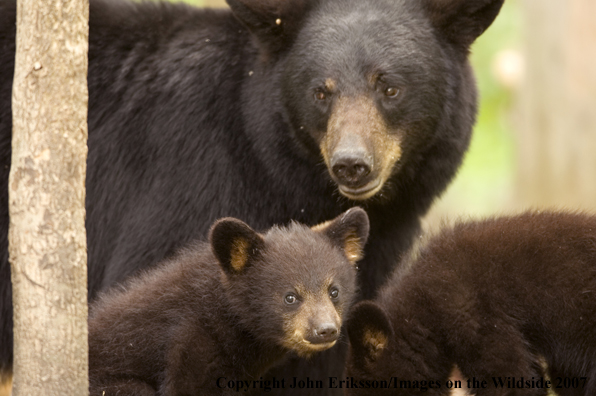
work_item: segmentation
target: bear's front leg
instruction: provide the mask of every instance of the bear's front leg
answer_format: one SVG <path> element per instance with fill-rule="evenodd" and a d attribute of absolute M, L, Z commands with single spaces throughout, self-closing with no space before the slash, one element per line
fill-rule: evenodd
<path fill-rule="evenodd" d="M 537 380 L 546 376 L 539 357 L 528 346 L 528 342 L 520 330 L 515 325 L 499 317 L 497 312 L 486 313 L 486 318 L 480 327 L 467 333 L 466 343 L 455 349 L 457 355 L 455 359 L 462 373 L 467 379 L 467 384 L 470 391 L 477 396 L 545 396 L 549 393 L 546 388 L 538 388 L 532 385 L 532 379 Z"/>

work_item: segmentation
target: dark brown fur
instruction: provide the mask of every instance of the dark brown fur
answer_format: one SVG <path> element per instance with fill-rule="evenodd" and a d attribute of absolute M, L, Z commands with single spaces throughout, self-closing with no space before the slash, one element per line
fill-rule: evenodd
<path fill-rule="evenodd" d="M 210 232 L 210 243 L 197 243 L 157 268 L 106 294 L 92 306 L 89 325 L 90 394 L 96 396 L 127 395 L 200 395 L 235 394 L 228 381 L 257 381 L 263 373 L 290 352 L 305 356 L 332 347 L 337 340 L 342 319 L 356 291 L 355 261 L 352 252 L 354 244 L 363 245 L 368 237 L 368 218 L 362 209 L 352 209 L 334 220 L 313 229 L 294 223 L 287 228 L 274 227 L 262 236 L 238 219 L 223 219 L 215 223 Z M 320 338 L 322 329 L 334 328 L 336 332 L 325 338 Z M 294 295 L 297 301 L 288 304 L 286 298 L 288 294 Z"/>
<path fill-rule="evenodd" d="M 349 375 L 361 380 L 388 380 L 394 376 L 400 380 L 439 381 L 441 388 L 421 392 L 417 389 L 386 389 L 385 394 L 406 395 L 423 393 L 429 395 L 449 394 L 445 384 L 455 363 L 467 378 L 486 381 L 487 389 L 475 389 L 476 395 L 547 395 L 546 389 L 495 388 L 492 377 L 526 379 L 544 377 L 542 358 L 546 363 L 554 385 L 557 377 L 586 378 L 584 386 L 574 389 L 562 389 L 560 395 L 596 395 L 596 227 L 596 217 L 571 213 L 534 212 L 512 217 L 503 217 L 476 222 L 462 223 L 443 231 L 423 248 L 411 265 L 395 273 L 374 302 L 363 302 L 354 308 L 348 327 L 352 347 L 348 364 Z M 384 394 L 378 390 L 350 389 L 348 394 Z"/>

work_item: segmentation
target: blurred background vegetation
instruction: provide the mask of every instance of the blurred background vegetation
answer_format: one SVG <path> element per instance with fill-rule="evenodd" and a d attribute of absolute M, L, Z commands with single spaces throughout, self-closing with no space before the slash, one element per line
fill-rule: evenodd
<path fill-rule="evenodd" d="M 477 77 L 480 96 L 480 111 L 470 150 L 456 180 L 427 216 L 427 225 L 435 225 L 440 218 L 479 217 L 497 213 L 517 212 L 528 208 L 596 211 L 596 25 L 592 22 L 596 11 L 596 2 L 592 0 L 506 0 L 502 10 L 495 23 L 473 44 L 471 58 Z"/>
<path fill-rule="evenodd" d="M 496 20 L 483 35 L 478 38 L 471 48 L 471 62 L 476 74 L 480 102 L 478 116 L 470 147 L 457 176 L 446 192 L 436 203 L 427 217 L 427 225 L 435 225 L 438 221 L 460 217 L 480 217 L 496 213 L 506 213 L 514 206 L 515 194 L 515 176 L 517 165 L 517 157 L 513 110 L 516 93 L 520 87 L 523 71 L 523 59 L 521 53 L 521 9 L 519 0 L 507 0 Z"/>

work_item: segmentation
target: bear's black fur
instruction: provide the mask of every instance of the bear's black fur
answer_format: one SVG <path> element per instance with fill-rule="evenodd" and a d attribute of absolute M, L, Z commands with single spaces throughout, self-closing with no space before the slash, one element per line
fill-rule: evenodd
<path fill-rule="evenodd" d="M 374 302 L 364 301 L 353 308 L 347 327 L 351 343 L 347 374 L 363 383 L 397 378 L 397 389 L 350 389 L 346 394 L 447 395 L 446 383 L 455 363 L 467 379 L 486 382 L 486 388 L 473 389 L 476 395 L 547 395 L 546 388 L 515 388 L 520 380 L 537 382 L 545 374 L 542 362 L 546 363 L 552 384 L 552 390 L 562 395 L 596 395 L 596 389 L 596 259 L 596 217 L 572 213 L 532 212 L 521 215 L 459 224 L 443 231 L 420 250 L 416 259 L 395 273 Z M 492 377 L 503 380 L 505 387 L 497 389 Z M 400 389 L 400 381 L 410 381 L 410 388 Z M 431 386 L 428 381 L 435 381 L 434 389 L 420 389 Z"/>
<path fill-rule="evenodd" d="M 234 216 L 261 230 L 293 219 L 309 225 L 320 223 L 359 203 L 369 212 L 372 235 L 359 276 L 362 297 L 371 298 L 420 229 L 419 219 L 451 180 L 467 148 L 476 111 L 476 89 L 467 57 L 469 44 L 495 19 L 503 0 L 228 0 L 231 10 L 201 10 L 182 4 L 102 0 L 90 0 L 90 17 L 87 197 L 88 275 L 89 297 L 168 257 L 180 246 L 206 234 L 209 224 L 219 217 Z M 6 255 L 7 213 L 7 180 L 10 163 L 10 103 L 14 56 L 15 0 L 0 0 L 0 236 L 0 364 L 3 372 L 10 370 L 12 358 L 12 312 L 9 267 Z M 325 377 L 326 363 L 317 369 Z"/>
<path fill-rule="evenodd" d="M 349 308 L 356 291 L 356 261 L 360 259 L 369 231 L 368 217 L 362 209 L 354 208 L 332 221 L 312 228 L 295 223 L 286 228 L 274 227 L 261 236 L 240 220 L 227 218 L 214 223 L 210 233 L 210 244 L 198 243 L 158 267 L 103 295 L 91 308 L 89 324 L 90 395 L 198 395 L 235 394 L 238 390 L 229 382 L 258 381 L 267 368 L 279 361 L 289 350 L 305 357 L 331 347 L 336 343 L 344 314 Z M 256 386 L 259 394 L 263 387 Z"/>

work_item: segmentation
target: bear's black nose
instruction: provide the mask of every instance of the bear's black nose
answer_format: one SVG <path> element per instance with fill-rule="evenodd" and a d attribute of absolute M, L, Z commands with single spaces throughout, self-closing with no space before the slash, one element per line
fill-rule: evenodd
<path fill-rule="evenodd" d="M 363 184 L 363 182 L 370 173 L 371 171 L 371 165 L 365 157 L 347 154 L 345 155 L 337 155 L 333 157 L 331 167 L 333 173 L 341 184 L 344 184 L 350 187 L 356 187 Z"/>
<path fill-rule="evenodd" d="M 324 323 L 314 329 L 312 337 L 307 340 L 314 344 L 323 343 L 328 343 L 337 340 L 339 334 L 337 326 L 332 323 Z"/>

